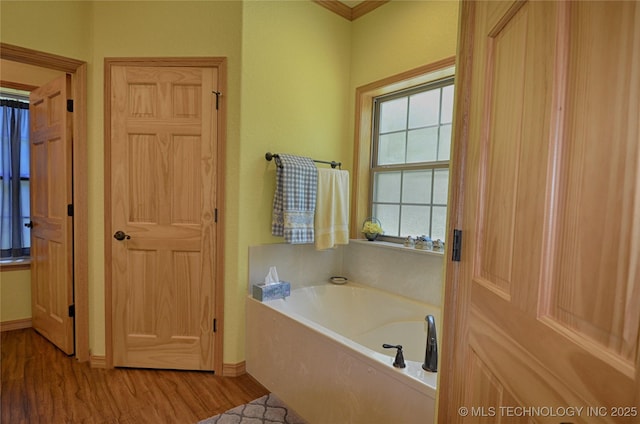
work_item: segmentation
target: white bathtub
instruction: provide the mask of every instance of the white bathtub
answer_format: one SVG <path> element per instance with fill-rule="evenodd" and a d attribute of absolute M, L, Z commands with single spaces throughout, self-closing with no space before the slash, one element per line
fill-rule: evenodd
<path fill-rule="evenodd" d="M 249 373 L 312 424 L 355 423 L 432 423 L 434 418 L 437 374 L 424 371 L 421 366 L 424 359 L 426 338 L 425 315 L 432 314 L 440 324 L 439 308 L 352 283 L 341 286 L 326 284 L 293 290 L 287 299 L 262 302 L 247 298 L 247 351 L 246 366 Z M 382 349 L 382 343 L 403 345 L 407 369 L 397 369 L 392 366 L 395 350 Z"/>

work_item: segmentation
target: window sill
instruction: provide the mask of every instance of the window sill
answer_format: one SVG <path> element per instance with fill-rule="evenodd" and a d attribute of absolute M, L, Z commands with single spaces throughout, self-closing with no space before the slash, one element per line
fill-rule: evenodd
<path fill-rule="evenodd" d="M 0 260 L 0 272 L 11 271 L 26 270 L 30 270 L 31 258 L 22 258 L 20 259 L 12 259 Z"/>
<path fill-rule="evenodd" d="M 407 247 L 401 244 L 383 241 L 369 241 L 365 239 L 351 239 L 350 242 L 360 244 L 364 244 L 378 248 L 386 249 L 390 249 L 399 251 L 403 251 L 416 254 L 434 256 L 444 257 L 444 249 L 436 250 L 426 250 L 416 249 L 413 247 Z"/>

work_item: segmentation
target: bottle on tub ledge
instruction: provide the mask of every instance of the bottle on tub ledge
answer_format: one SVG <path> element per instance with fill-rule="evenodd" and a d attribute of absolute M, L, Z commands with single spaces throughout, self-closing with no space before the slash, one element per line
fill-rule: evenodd
<path fill-rule="evenodd" d="M 403 243 L 405 247 L 415 247 L 415 241 L 413 237 L 411 236 L 407 236 Z"/>
<path fill-rule="evenodd" d="M 444 250 L 445 244 L 445 242 L 440 239 L 437 239 L 437 240 L 433 242 L 433 250 L 439 251 L 440 250 Z"/>
<path fill-rule="evenodd" d="M 433 242 L 432 240 L 429 236 L 423 235 L 418 237 L 417 238 L 415 242 L 415 248 L 421 250 L 433 250 Z"/>

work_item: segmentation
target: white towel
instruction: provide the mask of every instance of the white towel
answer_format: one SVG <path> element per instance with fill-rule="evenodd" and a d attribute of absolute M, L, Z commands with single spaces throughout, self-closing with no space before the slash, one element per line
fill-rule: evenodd
<path fill-rule="evenodd" d="M 347 170 L 342 170 L 323 168 L 318 168 L 317 192 L 315 222 L 315 246 L 317 250 L 322 250 L 332 248 L 338 245 L 348 244 L 349 238 L 349 230 L 348 226 L 349 216 L 349 174 Z"/>

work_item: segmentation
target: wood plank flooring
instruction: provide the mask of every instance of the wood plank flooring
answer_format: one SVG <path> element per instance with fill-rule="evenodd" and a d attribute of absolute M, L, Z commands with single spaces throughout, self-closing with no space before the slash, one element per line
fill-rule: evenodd
<path fill-rule="evenodd" d="M 0 423 L 5 424 L 44 423 L 52 424 L 75 423 L 99 424 L 114 423 L 139 424 L 194 423 L 265 395 L 269 392 L 249 375 L 231 378 L 218 376 L 205 372 L 128 369 L 93 369 L 86 363 L 80 363 L 64 354 L 32 329 L 6 331 L 0 334 L 1 366 L 1 400 Z"/>

